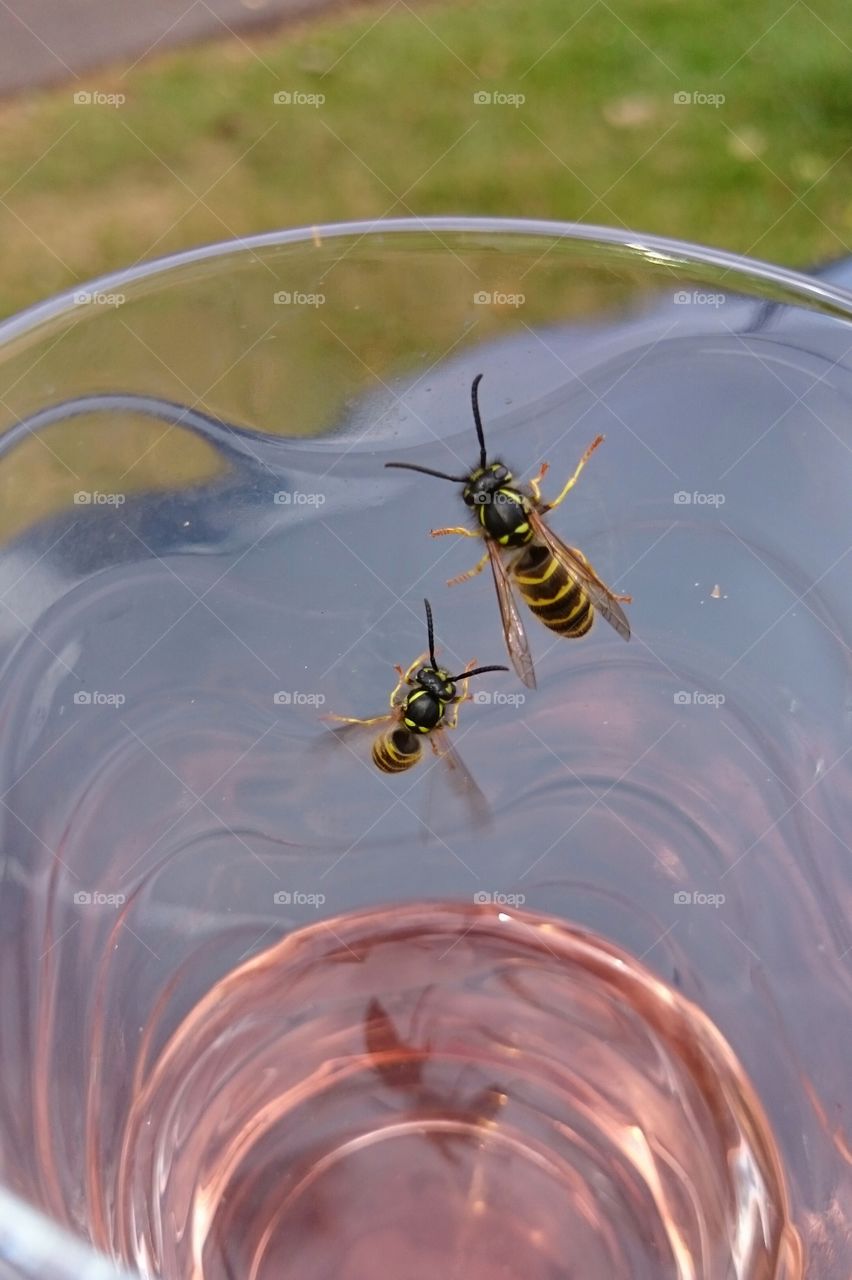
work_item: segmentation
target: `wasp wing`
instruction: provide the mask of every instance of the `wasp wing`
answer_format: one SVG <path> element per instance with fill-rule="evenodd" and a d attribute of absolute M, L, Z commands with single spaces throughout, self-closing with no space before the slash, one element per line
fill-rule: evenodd
<path fill-rule="evenodd" d="M 372 718 L 368 722 L 352 720 L 331 715 L 322 717 L 328 727 L 312 745 L 314 751 L 325 753 L 344 746 L 351 750 L 355 744 L 367 738 L 374 739 L 392 725 L 399 722 L 399 712 L 396 710 L 386 715 Z"/>
<path fill-rule="evenodd" d="M 486 798 L 450 740 L 446 731 L 440 728 L 429 735 L 434 754 L 439 758 L 441 771 L 457 795 L 463 800 L 477 826 L 487 826 L 490 822 L 490 809 Z"/>
<path fill-rule="evenodd" d="M 614 593 L 605 585 L 592 568 L 581 559 L 575 549 L 568 546 L 551 530 L 538 511 L 531 509 L 529 513 L 530 522 L 537 538 L 543 543 L 564 569 L 577 583 L 588 596 L 593 606 L 610 625 L 626 640 L 630 639 L 631 632 L 629 622 Z"/>
<path fill-rule="evenodd" d="M 490 560 L 500 611 L 504 635 L 509 654 L 516 673 L 526 687 L 536 689 L 536 681 L 533 662 L 523 622 L 517 605 L 508 573 L 497 545 L 491 538 L 485 538 Z"/>

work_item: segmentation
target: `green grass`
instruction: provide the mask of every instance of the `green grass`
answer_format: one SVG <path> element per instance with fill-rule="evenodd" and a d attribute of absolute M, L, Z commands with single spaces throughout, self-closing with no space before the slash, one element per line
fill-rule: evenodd
<path fill-rule="evenodd" d="M 252 41 L 250 49 L 236 41 L 156 58 L 131 70 L 93 73 L 83 83 L 7 104 L 0 111 L 0 231 L 0 313 L 4 314 L 101 272 L 194 244 L 285 226 L 383 215 L 471 213 L 580 219 L 693 239 L 800 266 L 851 250 L 852 79 L 849 75 L 848 0 L 800 0 L 788 10 L 771 0 L 619 0 L 618 6 L 601 0 L 484 0 L 387 7 L 373 6 Z M 127 95 L 122 107 L 73 104 L 73 90 L 83 88 Z M 322 107 L 274 105 L 272 94 L 283 89 L 326 95 Z M 525 94 L 523 106 L 474 105 L 476 90 Z M 726 95 L 723 106 L 675 104 L 677 91 Z"/>

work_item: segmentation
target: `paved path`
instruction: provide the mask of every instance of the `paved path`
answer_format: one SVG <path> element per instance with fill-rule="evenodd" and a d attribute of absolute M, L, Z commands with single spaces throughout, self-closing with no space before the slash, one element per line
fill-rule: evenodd
<path fill-rule="evenodd" d="M 128 65 L 150 53 L 176 45 L 240 33 L 330 9 L 341 0 L 0 0 L 0 96 L 8 96 L 24 89 L 64 82 L 74 84 L 85 75 L 87 88 L 99 88 L 91 83 L 93 69 L 110 64 Z"/>

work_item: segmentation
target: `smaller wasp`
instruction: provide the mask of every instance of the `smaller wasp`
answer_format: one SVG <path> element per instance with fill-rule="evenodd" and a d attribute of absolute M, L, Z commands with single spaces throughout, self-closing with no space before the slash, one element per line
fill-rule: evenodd
<path fill-rule="evenodd" d="M 481 373 L 473 379 L 471 391 L 472 410 L 480 448 L 480 464 L 464 476 L 455 476 L 415 464 L 390 462 L 384 466 L 411 470 L 464 485 L 462 496 L 465 504 L 476 512 L 477 526 L 473 530 L 459 526 L 431 530 L 433 537 L 451 534 L 485 539 L 486 552 L 474 568 L 448 581 L 450 586 L 476 576 L 490 559 L 506 643 L 515 671 L 527 687 L 536 688 L 534 667 L 525 630 L 512 590 L 513 583 L 532 612 L 553 632 L 567 638 L 578 638 L 590 630 L 596 609 L 626 641 L 630 638 L 630 626 L 620 604 L 630 602 L 631 596 L 616 594 L 603 583 L 581 552 L 563 543 L 543 519 L 545 514 L 559 506 L 573 487 L 590 457 L 604 439 L 599 435 L 586 450 L 560 494 L 551 502 L 543 502 L 539 487 L 549 467 L 543 462 L 538 475 L 529 482 L 529 493 L 519 489 L 507 467 L 500 460 L 488 463 L 478 398 Z"/>
<path fill-rule="evenodd" d="M 420 758 L 422 739 L 427 736 L 436 756 L 443 759 L 455 773 L 458 781 L 470 796 L 481 797 L 481 792 L 443 731 L 457 726 L 458 704 L 471 698 L 466 687 L 470 677 L 492 671 L 508 671 L 506 666 L 474 667 L 471 662 L 459 675 L 452 676 L 436 663 L 432 611 L 428 600 L 424 600 L 427 620 L 429 648 L 405 672 L 398 664 L 395 669 L 400 679 L 390 695 L 391 713 L 366 719 L 333 715 L 325 718 L 344 724 L 340 735 L 349 729 L 385 726 L 373 741 L 372 758 L 377 768 L 385 773 L 400 773 L 414 766 Z M 431 665 L 424 665 L 427 656 Z"/>

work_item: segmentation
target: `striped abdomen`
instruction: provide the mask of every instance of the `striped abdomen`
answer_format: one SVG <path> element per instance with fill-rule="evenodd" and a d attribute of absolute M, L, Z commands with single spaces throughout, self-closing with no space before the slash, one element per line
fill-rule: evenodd
<path fill-rule="evenodd" d="M 594 609 L 587 595 L 554 555 L 544 546 L 534 543 L 525 550 L 512 568 L 512 575 L 524 600 L 533 613 L 550 629 L 564 637 L 577 638 L 589 631 L 594 619 Z M 588 563 L 579 551 L 574 551 L 582 563 Z"/>
<path fill-rule="evenodd" d="M 375 738 L 372 749 L 372 757 L 377 768 L 386 773 L 400 773 L 413 766 L 421 755 L 421 743 L 417 736 L 404 728 L 397 726 Z"/>

